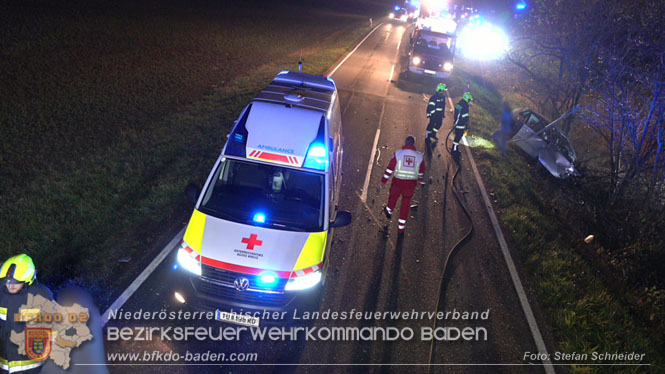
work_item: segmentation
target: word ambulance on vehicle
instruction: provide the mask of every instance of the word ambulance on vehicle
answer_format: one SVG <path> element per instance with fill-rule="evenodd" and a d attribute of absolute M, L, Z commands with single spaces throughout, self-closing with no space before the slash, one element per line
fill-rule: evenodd
<path fill-rule="evenodd" d="M 175 295 L 177 301 L 197 304 L 205 308 L 242 310 L 283 310 L 298 304 L 298 298 L 317 299 L 325 278 L 333 228 L 348 225 L 352 219 L 349 212 L 337 210 L 341 185 L 342 128 L 339 98 L 334 81 L 329 78 L 284 70 L 243 109 L 201 192 L 195 185 L 188 186 L 186 193 L 195 206 L 177 255 L 176 273 L 187 278 L 180 283 Z"/>

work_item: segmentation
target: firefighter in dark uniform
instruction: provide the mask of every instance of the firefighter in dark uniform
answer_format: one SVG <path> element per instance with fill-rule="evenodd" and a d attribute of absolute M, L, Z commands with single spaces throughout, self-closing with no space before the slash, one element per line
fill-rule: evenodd
<path fill-rule="evenodd" d="M 0 288 L 0 374 L 11 373 L 35 374 L 40 372 L 45 360 L 33 360 L 25 354 L 19 354 L 17 345 L 10 340 L 12 331 L 22 337 L 26 336 L 24 332 L 26 326 L 25 319 L 22 317 L 26 311 L 20 308 L 28 302 L 28 295 L 40 295 L 48 300 L 53 300 L 53 295 L 49 289 L 37 282 L 36 277 L 36 270 L 32 259 L 27 254 L 21 254 L 12 257 L 5 261 L 0 269 L 0 281 L 6 286 Z M 29 346 L 30 342 L 26 340 L 26 350 L 29 349 L 38 355 L 40 349 L 45 349 L 47 342 L 33 340 L 33 346 Z M 42 312 L 31 308 L 29 312 L 32 315 Z"/>
<path fill-rule="evenodd" d="M 430 139 L 438 140 L 437 134 L 442 124 L 442 122 L 445 116 L 446 96 L 453 106 L 450 98 L 445 84 L 439 83 L 435 94 L 431 96 L 427 108 L 426 114 L 429 121 L 426 132 L 426 137 Z"/>
<path fill-rule="evenodd" d="M 473 99 L 470 93 L 466 92 L 462 97 L 459 102 L 455 105 L 454 124 L 454 129 L 453 154 L 459 156 L 459 143 L 464 135 L 468 128 L 469 116 L 469 102 Z"/>

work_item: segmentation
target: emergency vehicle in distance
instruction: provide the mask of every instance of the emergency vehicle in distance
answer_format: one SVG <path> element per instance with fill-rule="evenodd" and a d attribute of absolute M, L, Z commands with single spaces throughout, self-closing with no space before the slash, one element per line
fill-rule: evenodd
<path fill-rule="evenodd" d="M 456 40 L 456 33 L 457 23 L 449 18 L 421 18 L 417 22 L 412 35 L 409 53 L 407 77 L 411 74 L 426 76 L 437 78 L 449 78 L 453 69 L 453 64 Z"/>
<path fill-rule="evenodd" d="M 326 273 L 333 228 L 348 225 L 351 221 L 351 213 L 337 210 L 341 190 L 342 128 L 339 98 L 334 81 L 329 78 L 297 72 L 282 71 L 246 106 L 236 123 L 202 190 L 193 185 L 188 186 L 186 193 L 195 206 L 177 255 L 177 273 L 184 278 L 175 291 L 176 300 L 207 309 L 270 311 L 284 310 L 299 304 L 299 300 L 319 300 Z M 217 319 L 242 324 L 238 316 L 217 310 Z"/>

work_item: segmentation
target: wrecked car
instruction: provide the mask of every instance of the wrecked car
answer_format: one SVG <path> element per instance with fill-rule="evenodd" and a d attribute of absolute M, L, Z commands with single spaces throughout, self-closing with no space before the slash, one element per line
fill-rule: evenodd
<path fill-rule="evenodd" d="M 575 164 L 577 158 L 574 149 L 569 140 L 556 124 L 572 113 L 571 111 L 553 122 L 527 108 L 513 110 L 513 135 L 510 142 L 516 145 L 533 158 L 538 160 L 554 177 L 564 179 L 573 176 L 581 176 Z"/>

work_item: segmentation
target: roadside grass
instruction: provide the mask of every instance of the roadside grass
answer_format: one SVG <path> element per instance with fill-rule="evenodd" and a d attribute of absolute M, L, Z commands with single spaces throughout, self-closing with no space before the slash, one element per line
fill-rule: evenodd
<path fill-rule="evenodd" d="M 114 291 L 131 279 L 163 240 L 159 235 L 180 227 L 192 210 L 184 201 L 184 188 L 190 180 L 202 184 L 226 140 L 228 130 L 244 105 L 281 70 L 295 68 L 302 48 L 305 72 L 321 74 L 367 32 L 367 14 L 323 6 L 319 1 L 308 2 L 226 2 L 223 6 L 202 5 L 155 8 L 117 7 L 105 4 L 50 7 L 46 1 L 11 4 L 1 17 L 5 34 L 1 46 L 0 76 L 2 80 L 0 111 L 0 136 L 7 141 L 0 143 L 0 202 L 3 206 L 0 232 L 5 244 L 0 251 L 0 259 L 24 251 L 36 260 L 41 281 L 55 288 L 65 282 L 77 282 L 91 290 L 100 307 L 107 306 Z M 362 10 L 375 9 L 369 1 Z M 117 261 L 124 258 L 131 259 L 129 263 Z"/>
<path fill-rule="evenodd" d="M 563 183 L 551 177 L 537 161 L 532 161 L 510 145 L 505 158 L 497 148 L 476 148 L 472 149 L 504 227 L 504 231 L 515 245 L 514 249 L 530 276 L 526 282 L 544 310 L 558 347 L 551 348 L 567 353 L 588 353 L 590 358 L 592 352 L 633 352 L 646 354 L 643 363 L 651 363 L 653 367 L 601 366 L 588 366 L 572 367 L 571 372 L 626 373 L 656 371 L 665 364 L 663 333 L 656 331 L 625 304 L 618 288 L 606 282 L 600 274 L 580 253 L 591 250 L 583 242 L 579 227 L 558 205 L 557 195 Z M 451 81 L 451 87 L 464 87 L 464 82 L 469 81 L 475 102 L 471 107 L 470 135 L 491 140 L 491 134 L 499 128 L 501 102 L 507 99 L 514 107 L 525 106 L 517 95 L 496 89 L 488 78 L 469 73 L 477 70 L 477 65 L 458 62 Z M 461 90 L 451 92 L 456 97 L 461 96 Z"/>

